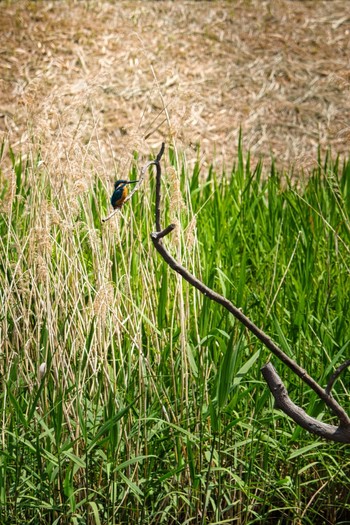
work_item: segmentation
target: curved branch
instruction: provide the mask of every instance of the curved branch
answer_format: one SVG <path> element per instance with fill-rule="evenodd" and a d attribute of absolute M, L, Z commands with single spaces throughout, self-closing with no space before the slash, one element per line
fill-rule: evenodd
<path fill-rule="evenodd" d="M 323 438 L 337 442 L 350 443 L 350 426 L 339 426 L 339 427 L 324 423 L 308 415 L 304 410 L 293 403 L 288 394 L 287 390 L 272 364 L 268 363 L 261 368 L 261 371 L 275 400 L 275 408 L 282 410 L 286 414 L 290 417 L 299 425 L 306 430 Z"/>
<path fill-rule="evenodd" d="M 341 365 L 340 365 L 332 375 L 329 380 L 326 388 L 325 391 L 328 395 L 330 395 L 332 387 L 339 376 L 346 368 L 350 366 L 350 360 L 348 360 Z"/>
<path fill-rule="evenodd" d="M 225 308 L 262 342 L 266 347 L 299 377 L 317 394 L 339 419 L 341 429 L 346 430 L 347 439 L 350 443 L 350 419 L 345 411 L 328 392 L 327 392 L 300 366 L 279 348 L 272 340 L 235 306 L 227 299 L 214 291 L 204 284 L 173 258 L 164 246 L 162 239 L 176 227 L 172 224 L 161 231 L 160 218 L 161 182 L 161 172 L 160 161 L 164 151 L 164 143 L 153 164 L 157 167 L 155 218 L 157 231 L 151 234 L 152 241 L 155 248 L 169 266 L 183 277 L 189 283 L 210 299 L 216 302 Z M 321 435 L 329 439 L 334 439 L 329 437 L 331 430 Z"/>

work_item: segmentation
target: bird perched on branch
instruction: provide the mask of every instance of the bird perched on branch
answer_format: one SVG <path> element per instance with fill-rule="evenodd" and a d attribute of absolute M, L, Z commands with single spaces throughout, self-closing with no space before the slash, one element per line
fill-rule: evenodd
<path fill-rule="evenodd" d="M 135 180 L 136 181 L 117 180 L 115 183 L 114 187 L 114 191 L 110 200 L 112 205 L 114 209 L 121 208 L 128 194 L 128 189 L 127 185 L 130 184 L 136 183 L 139 181 Z"/>

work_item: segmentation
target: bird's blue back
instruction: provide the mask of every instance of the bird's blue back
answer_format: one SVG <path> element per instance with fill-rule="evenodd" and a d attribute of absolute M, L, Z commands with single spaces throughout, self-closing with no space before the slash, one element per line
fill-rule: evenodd
<path fill-rule="evenodd" d="M 126 183 L 119 185 L 117 189 L 115 189 L 112 195 L 111 199 L 111 203 L 114 209 L 118 204 L 119 202 L 123 197 L 124 191 L 126 188 Z"/>

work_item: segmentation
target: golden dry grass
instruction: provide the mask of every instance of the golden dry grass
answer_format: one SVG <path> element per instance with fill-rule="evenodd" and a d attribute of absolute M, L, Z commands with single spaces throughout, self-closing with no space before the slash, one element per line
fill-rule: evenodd
<path fill-rule="evenodd" d="M 203 159 L 231 162 L 236 152 L 239 127 L 242 127 L 245 147 L 251 149 L 254 158 L 274 155 L 280 165 L 294 164 L 307 168 L 310 160 L 315 161 L 317 147 L 331 146 L 334 153 L 348 154 L 350 111 L 349 82 L 349 55 L 350 20 L 348 0 L 320 1 L 261 0 L 225 2 L 97 2 L 31 2 L 21 1 L 2 3 L 0 13 L 0 129 L 13 145 L 40 144 L 44 160 L 60 178 L 65 174 L 77 181 L 93 169 L 109 173 L 120 163 L 123 170 L 133 150 L 149 153 L 150 149 L 158 147 L 162 139 L 173 140 L 194 159 L 196 145 L 200 143 Z"/>

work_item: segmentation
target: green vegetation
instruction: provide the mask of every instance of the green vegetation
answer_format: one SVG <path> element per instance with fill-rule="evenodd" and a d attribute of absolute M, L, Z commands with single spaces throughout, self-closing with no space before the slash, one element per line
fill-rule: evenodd
<path fill-rule="evenodd" d="M 154 227 L 154 176 L 149 179 L 117 216 L 103 225 L 100 218 L 108 212 L 110 191 L 96 175 L 85 192 L 76 185 L 56 180 L 39 159 L 24 161 L 10 151 L 13 180 L 0 174 L 0 297 L 1 379 L 0 524 L 97 524 L 307 524 L 350 523 L 349 457 L 345 445 L 324 442 L 296 427 L 290 419 L 273 409 L 273 400 L 259 369 L 270 357 L 266 349 L 219 306 L 208 301 L 174 274 L 155 252 L 149 236 Z M 333 369 L 347 359 L 350 329 L 350 162 L 342 165 L 328 157 L 315 163 L 314 173 L 306 181 L 291 182 L 273 169 L 263 177 L 261 164 L 252 170 L 239 149 L 236 166 L 222 174 L 200 172 L 199 164 L 191 171 L 172 149 L 165 160 L 166 186 L 162 225 L 175 218 L 181 226 L 164 241 L 180 261 L 203 281 L 230 299 L 324 386 Z M 273 358 L 274 364 L 287 385 L 292 399 L 314 416 L 333 422 L 330 414 L 308 388 Z M 346 371 L 335 385 L 334 394 L 346 410 L 350 409 Z M 47 373 L 39 374 L 40 363 L 46 363 Z"/>

